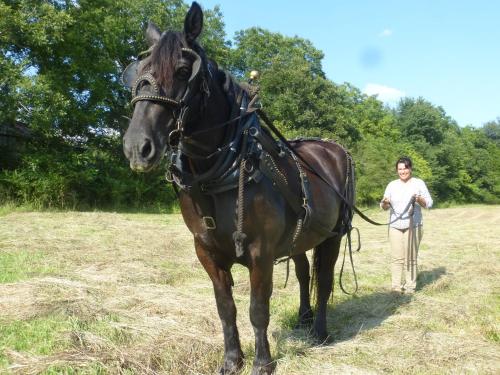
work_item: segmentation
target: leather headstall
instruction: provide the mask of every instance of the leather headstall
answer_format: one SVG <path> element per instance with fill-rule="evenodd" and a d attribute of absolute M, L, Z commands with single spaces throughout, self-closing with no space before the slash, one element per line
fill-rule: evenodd
<path fill-rule="evenodd" d="M 183 54 L 188 55 L 193 61 L 191 71 L 191 75 L 187 83 L 186 89 L 180 100 L 162 95 L 162 89 L 153 75 L 151 71 L 147 71 L 139 76 L 140 65 L 141 61 L 140 59 L 128 65 L 125 69 L 122 75 L 122 81 L 124 85 L 131 88 L 132 96 L 131 104 L 132 106 L 139 101 L 150 101 L 165 104 L 176 108 L 176 129 L 172 131 L 169 137 L 169 143 L 177 142 L 182 134 L 184 122 L 184 116 L 188 108 L 190 100 L 195 94 L 197 89 L 201 88 L 208 93 L 207 85 L 203 74 L 199 75 L 202 70 L 202 60 L 199 54 L 192 49 L 183 47 L 181 50 Z M 148 83 L 148 93 L 141 93 L 141 85 L 144 81 Z M 139 58 L 151 54 L 152 48 L 140 54 Z"/>

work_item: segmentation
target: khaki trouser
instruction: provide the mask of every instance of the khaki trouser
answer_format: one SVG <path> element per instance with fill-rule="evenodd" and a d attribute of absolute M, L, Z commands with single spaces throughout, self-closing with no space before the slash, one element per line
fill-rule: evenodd
<path fill-rule="evenodd" d="M 409 235 L 410 231 L 407 229 L 402 230 L 394 228 L 389 228 L 389 239 L 391 247 L 391 254 L 392 260 L 391 264 L 392 282 L 391 284 L 392 290 L 414 292 L 416 287 L 417 273 L 417 262 L 418 250 L 423 234 L 423 229 L 421 224 L 413 229 L 413 245 L 411 249 L 408 248 L 409 242 Z"/>

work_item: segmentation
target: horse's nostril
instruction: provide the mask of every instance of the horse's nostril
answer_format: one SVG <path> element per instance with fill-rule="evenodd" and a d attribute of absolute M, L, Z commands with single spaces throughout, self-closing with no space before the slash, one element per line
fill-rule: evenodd
<path fill-rule="evenodd" d="M 150 141 L 152 140 L 146 139 L 143 144 L 140 151 L 143 159 L 150 160 L 154 155 L 154 148 L 152 142 Z"/>

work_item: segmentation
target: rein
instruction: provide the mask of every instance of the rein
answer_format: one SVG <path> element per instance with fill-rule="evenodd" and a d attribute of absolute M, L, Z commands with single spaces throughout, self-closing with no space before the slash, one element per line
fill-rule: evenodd
<path fill-rule="evenodd" d="M 374 225 L 389 225 L 398 220 L 414 205 L 414 201 L 409 203 L 403 212 L 394 220 L 388 223 L 379 223 L 369 218 L 355 206 L 353 202 L 348 200 L 349 189 L 343 194 L 324 177 L 321 173 L 316 170 L 298 153 L 270 120 L 260 107 L 241 107 L 239 115 L 219 124 L 184 135 L 185 115 L 189 109 L 190 100 L 193 96 L 193 84 L 199 83 L 197 89 L 201 92 L 205 91 L 209 95 L 208 85 L 204 74 L 202 74 L 201 82 L 197 79 L 203 67 L 200 55 L 190 48 L 182 48 L 182 52 L 188 54 L 194 59 L 191 76 L 188 81 L 185 91 L 180 100 L 162 95 L 160 86 L 151 72 L 147 71 L 135 79 L 132 88 L 132 95 L 131 106 L 140 101 L 149 101 L 161 103 L 175 108 L 174 119 L 177 127 L 168 134 L 168 144 L 173 148 L 178 148 L 180 152 L 192 159 L 207 160 L 227 150 L 236 152 L 235 145 L 236 140 L 232 138 L 226 143 L 207 155 L 203 155 L 187 150 L 185 145 L 197 146 L 198 142 L 194 139 L 207 132 L 225 127 L 237 121 L 241 124 L 243 120 L 256 112 L 270 130 L 289 151 L 296 161 L 297 166 L 300 171 L 300 163 L 310 172 L 316 176 L 334 191 L 340 198 L 348 209 L 344 211 L 346 218 L 343 222 L 343 230 L 347 236 L 339 283 L 343 292 L 347 294 L 356 294 L 358 286 L 352 255 L 352 248 L 351 233 L 353 228 L 351 224 L 352 218 L 352 212 L 356 212 L 364 220 Z M 342 276 L 344 268 L 347 246 L 349 250 L 349 254 L 355 281 L 355 289 L 353 293 L 348 293 L 342 285 Z M 238 220 L 237 231 L 233 235 L 237 256 L 243 255 L 243 243 L 246 237 L 242 230 L 243 211 L 238 210 Z M 240 170 L 238 187 L 238 206 L 243 207 L 243 201 L 245 162 L 244 156 L 239 156 L 233 161 L 239 163 Z M 140 90 L 142 82 L 148 82 L 152 93 L 141 94 Z M 212 167 L 208 172 L 194 179 L 199 183 L 215 171 Z M 215 170 L 220 171 L 221 167 L 227 165 L 222 159 L 218 157 Z M 293 238 L 296 238 L 303 225 L 300 218 Z M 139 63 L 129 65 L 126 70 L 137 70 Z M 356 227 L 358 235 L 358 247 L 356 251 L 360 251 L 359 231 Z M 238 130 L 249 134 L 245 127 Z M 257 95 L 251 101 L 252 105 L 256 100 Z M 175 182 L 172 175 L 172 179 L 167 179 Z"/>
<path fill-rule="evenodd" d="M 387 223 L 380 223 L 375 221 L 367 216 L 358 208 L 347 200 L 344 195 L 340 193 L 336 187 L 331 184 L 318 172 L 299 154 L 295 151 L 289 142 L 281 133 L 267 116 L 261 109 L 256 109 L 259 116 L 270 129 L 290 150 L 304 165 L 308 170 L 322 180 L 326 184 L 336 192 L 338 196 L 342 199 L 345 204 L 362 218 L 369 223 L 374 225 L 381 226 L 388 226 L 401 218 L 411 207 L 415 202 L 411 200 L 410 201 L 403 212 L 395 219 Z"/>
<path fill-rule="evenodd" d="M 274 125 L 272 122 L 262 110 L 258 107 L 257 112 L 259 116 L 269 128 L 278 138 L 304 165 L 310 172 L 316 176 L 336 192 L 349 209 L 355 212 L 366 221 L 373 225 L 382 226 L 389 225 L 401 219 L 403 215 L 413 207 L 415 203 L 415 198 L 413 197 L 402 212 L 393 220 L 387 223 L 380 223 L 373 220 L 367 216 L 361 211 L 342 194 L 338 190 L 336 187 L 331 184 L 302 157 L 298 154 L 288 141 Z M 351 235 L 352 229 L 356 229 L 358 237 L 358 247 L 356 251 L 360 250 L 361 246 L 359 230 L 351 226 L 350 219 L 348 222 L 348 228 L 346 232 L 347 240 L 345 243 L 343 259 L 339 277 L 339 285 L 344 294 L 353 295 L 358 291 L 358 282 L 354 266 Z M 342 281 L 342 277 L 344 269 L 347 247 L 349 250 L 349 256 L 354 279 L 355 287 L 353 292 L 349 293 L 344 287 Z"/>

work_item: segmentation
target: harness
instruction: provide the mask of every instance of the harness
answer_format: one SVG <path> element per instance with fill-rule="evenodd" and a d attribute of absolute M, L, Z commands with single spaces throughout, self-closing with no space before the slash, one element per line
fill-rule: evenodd
<path fill-rule="evenodd" d="M 196 93 L 203 92 L 210 95 L 206 81 L 201 57 L 192 49 L 182 47 L 182 53 L 194 59 L 191 74 L 185 91 L 180 99 L 168 97 L 162 94 L 160 86 L 150 71 L 141 74 L 132 83 L 130 79 L 139 68 L 139 62 L 132 63 L 125 69 L 122 80 L 132 88 L 132 106 L 139 101 L 154 101 L 174 108 L 175 129 L 168 135 L 169 150 L 167 154 L 168 165 L 167 180 L 173 183 L 175 187 L 191 193 L 214 197 L 220 193 L 238 188 L 237 215 L 237 229 L 233 234 L 237 258 L 243 256 L 246 236 L 243 229 L 245 186 L 251 182 L 259 183 L 263 177 L 267 178 L 281 194 L 298 217 L 290 248 L 290 254 L 275 262 L 287 261 L 287 281 L 289 272 L 288 264 L 299 237 L 303 230 L 310 227 L 327 237 L 342 235 L 347 233 L 350 251 L 350 238 L 352 215 L 352 200 L 334 188 L 345 203 L 340 233 L 334 232 L 316 218 L 309 204 L 311 197 L 308 178 L 301 163 L 310 171 L 315 172 L 271 124 L 270 129 L 278 136 L 279 141 L 272 137 L 271 132 L 261 126 L 257 112 L 269 127 L 266 115 L 256 107 L 249 107 L 249 97 L 244 89 L 237 99 L 229 120 L 209 128 L 196 131 L 188 135 L 184 133 L 185 122 L 190 103 Z M 204 146 L 194 138 L 206 131 L 212 131 L 217 128 L 225 128 L 225 137 L 220 147 L 209 153 L 203 152 Z M 189 163 L 189 159 L 196 160 L 212 160 L 211 167 L 201 174 L 195 173 Z M 202 211 L 202 217 L 207 230 L 215 230 L 217 224 L 212 216 L 206 213 L 211 210 L 206 206 Z M 285 162 L 295 165 L 295 169 L 284 174 L 279 165 Z M 348 158 L 348 176 L 352 166 L 352 159 L 348 152 L 344 149 Z M 149 92 L 144 93 L 140 91 L 144 82 L 148 83 Z M 299 186 L 299 194 L 290 187 L 293 182 Z M 319 175 L 327 184 L 331 186 L 324 178 Z M 210 74 L 210 65 L 207 65 Z"/>
<path fill-rule="evenodd" d="M 141 61 L 140 59 L 128 65 L 125 69 L 122 75 L 122 81 L 126 86 L 131 87 L 132 95 L 131 106 L 135 105 L 138 101 L 150 101 L 164 104 L 174 109 L 176 121 L 176 128 L 169 134 L 169 142 L 175 142 L 176 137 L 182 136 L 185 122 L 186 114 L 189 109 L 189 104 L 198 91 L 204 92 L 209 96 L 210 94 L 204 74 L 199 74 L 203 72 L 203 66 L 201 56 L 192 49 L 183 47 L 181 53 L 188 56 L 193 60 L 191 74 L 187 84 L 186 90 L 180 99 L 168 97 L 161 92 L 161 88 L 157 81 L 150 71 L 145 72 L 139 76 L 138 73 Z M 144 82 L 149 83 L 149 91 L 146 93 L 141 93 L 141 86 Z M 154 47 L 152 47 L 148 50 L 140 53 L 139 57 L 149 55 Z"/>

